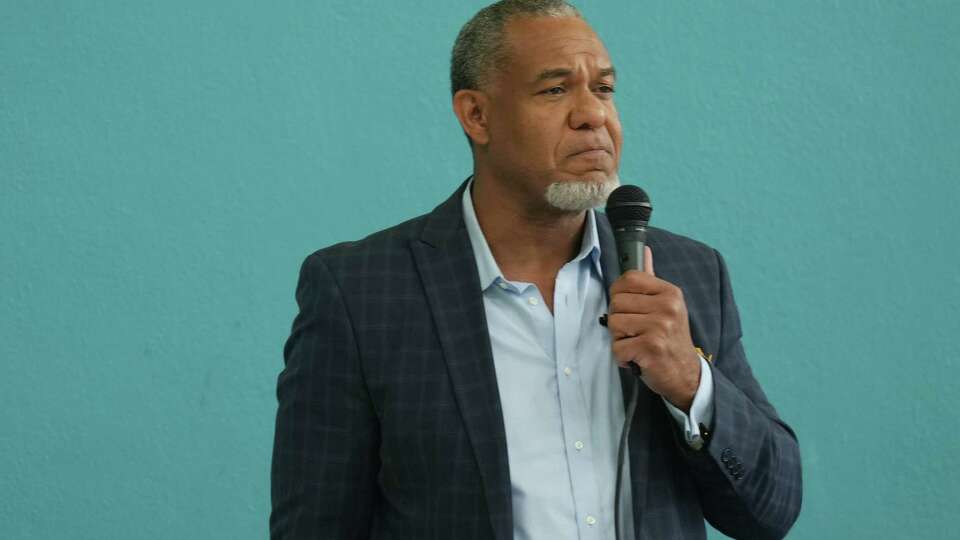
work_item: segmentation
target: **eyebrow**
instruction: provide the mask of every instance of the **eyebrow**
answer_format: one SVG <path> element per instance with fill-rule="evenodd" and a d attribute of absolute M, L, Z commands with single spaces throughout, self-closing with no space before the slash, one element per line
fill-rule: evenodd
<path fill-rule="evenodd" d="M 569 77 L 573 72 L 570 68 L 553 68 L 541 71 L 538 75 L 535 82 L 540 82 L 549 80 Z M 616 76 L 616 72 L 615 67 L 611 66 L 600 70 L 597 77 L 600 78 L 611 76 Z"/>

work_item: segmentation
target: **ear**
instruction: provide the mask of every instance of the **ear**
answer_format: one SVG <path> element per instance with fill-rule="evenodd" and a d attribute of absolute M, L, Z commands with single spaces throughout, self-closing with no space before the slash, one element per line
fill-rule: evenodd
<path fill-rule="evenodd" d="M 482 91 L 461 89 L 453 97 L 453 109 L 465 133 L 477 145 L 486 145 L 489 140 L 489 135 L 487 118 L 489 105 L 489 97 Z"/>

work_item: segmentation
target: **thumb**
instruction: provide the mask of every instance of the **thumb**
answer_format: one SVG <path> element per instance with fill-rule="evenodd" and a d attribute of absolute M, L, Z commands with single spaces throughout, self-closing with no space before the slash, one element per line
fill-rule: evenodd
<path fill-rule="evenodd" d="M 653 254 L 651 248 L 648 246 L 644 246 L 644 272 L 655 276 L 654 267 Z"/>

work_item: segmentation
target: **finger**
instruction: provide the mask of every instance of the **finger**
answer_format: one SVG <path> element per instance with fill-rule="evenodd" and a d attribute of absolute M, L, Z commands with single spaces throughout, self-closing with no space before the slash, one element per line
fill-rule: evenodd
<path fill-rule="evenodd" d="M 612 345 L 612 353 L 619 366 L 625 368 L 631 363 L 635 363 L 643 370 L 646 366 L 646 362 L 644 362 L 638 353 L 642 348 L 639 342 L 641 338 L 626 338 L 615 341 Z"/>
<path fill-rule="evenodd" d="M 649 273 L 636 270 L 629 270 L 617 279 L 612 285 L 610 291 L 611 296 L 619 293 L 656 294 L 663 292 L 669 289 L 670 284 Z"/>
<path fill-rule="evenodd" d="M 644 272 L 650 275 L 655 275 L 652 249 L 648 246 L 644 246 L 644 250 L 645 254 L 644 259 Z"/>
<path fill-rule="evenodd" d="M 616 313 L 608 316 L 608 329 L 614 340 L 637 337 L 652 332 L 662 334 L 662 318 L 656 315 L 625 313 Z"/>
<path fill-rule="evenodd" d="M 608 307 L 609 314 L 618 313 L 645 314 L 657 312 L 659 300 L 655 295 L 624 292 L 612 294 Z"/>
<path fill-rule="evenodd" d="M 630 339 L 626 338 L 615 341 L 612 345 L 611 351 L 616 362 L 621 368 L 625 368 L 634 360 L 635 354 L 629 343 Z"/>

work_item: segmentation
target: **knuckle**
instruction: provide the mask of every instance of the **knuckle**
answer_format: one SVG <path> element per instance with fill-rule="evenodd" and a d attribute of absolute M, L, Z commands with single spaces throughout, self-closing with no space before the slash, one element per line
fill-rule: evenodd
<path fill-rule="evenodd" d="M 629 292 L 634 287 L 631 281 L 631 277 L 628 272 L 620 276 L 611 286 L 610 291 L 611 297 Z"/>
<path fill-rule="evenodd" d="M 626 362 L 630 361 L 631 357 L 630 351 L 626 343 L 623 342 L 623 340 L 618 340 L 613 343 L 612 350 L 614 356 L 618 361 L 622 362 Z"/>
<path fill-rule="evenodd" d="M 640 370 L 646 371 L 650 366 L 649 362 L 646 355 L 641 355 L 636 358 L 632 361 L 635 363 L 642 369 Z"/>
<path fill-rule="evenodd" d="M 608 323 L 608 329 L 613 337 L 616 339 L 632 336 L 633 334 L 626 318 L 621 315 L 615 314 L 609 316 Z"/>
<path fill-rule="evenodd" d="M 683 304 L 684 302 L 684 295 L 683 290 L 679 287 L 675 285 L 671 285 L 674 298 L 675 298 L 678 303 Z"/>
<path fill-rule="evenodd" d="M 675 319 L 667 318 L 662 321 L 661 325 L 663 330 L 665 334 L 670 334 L 676 328 L 676 324 Z"/>

